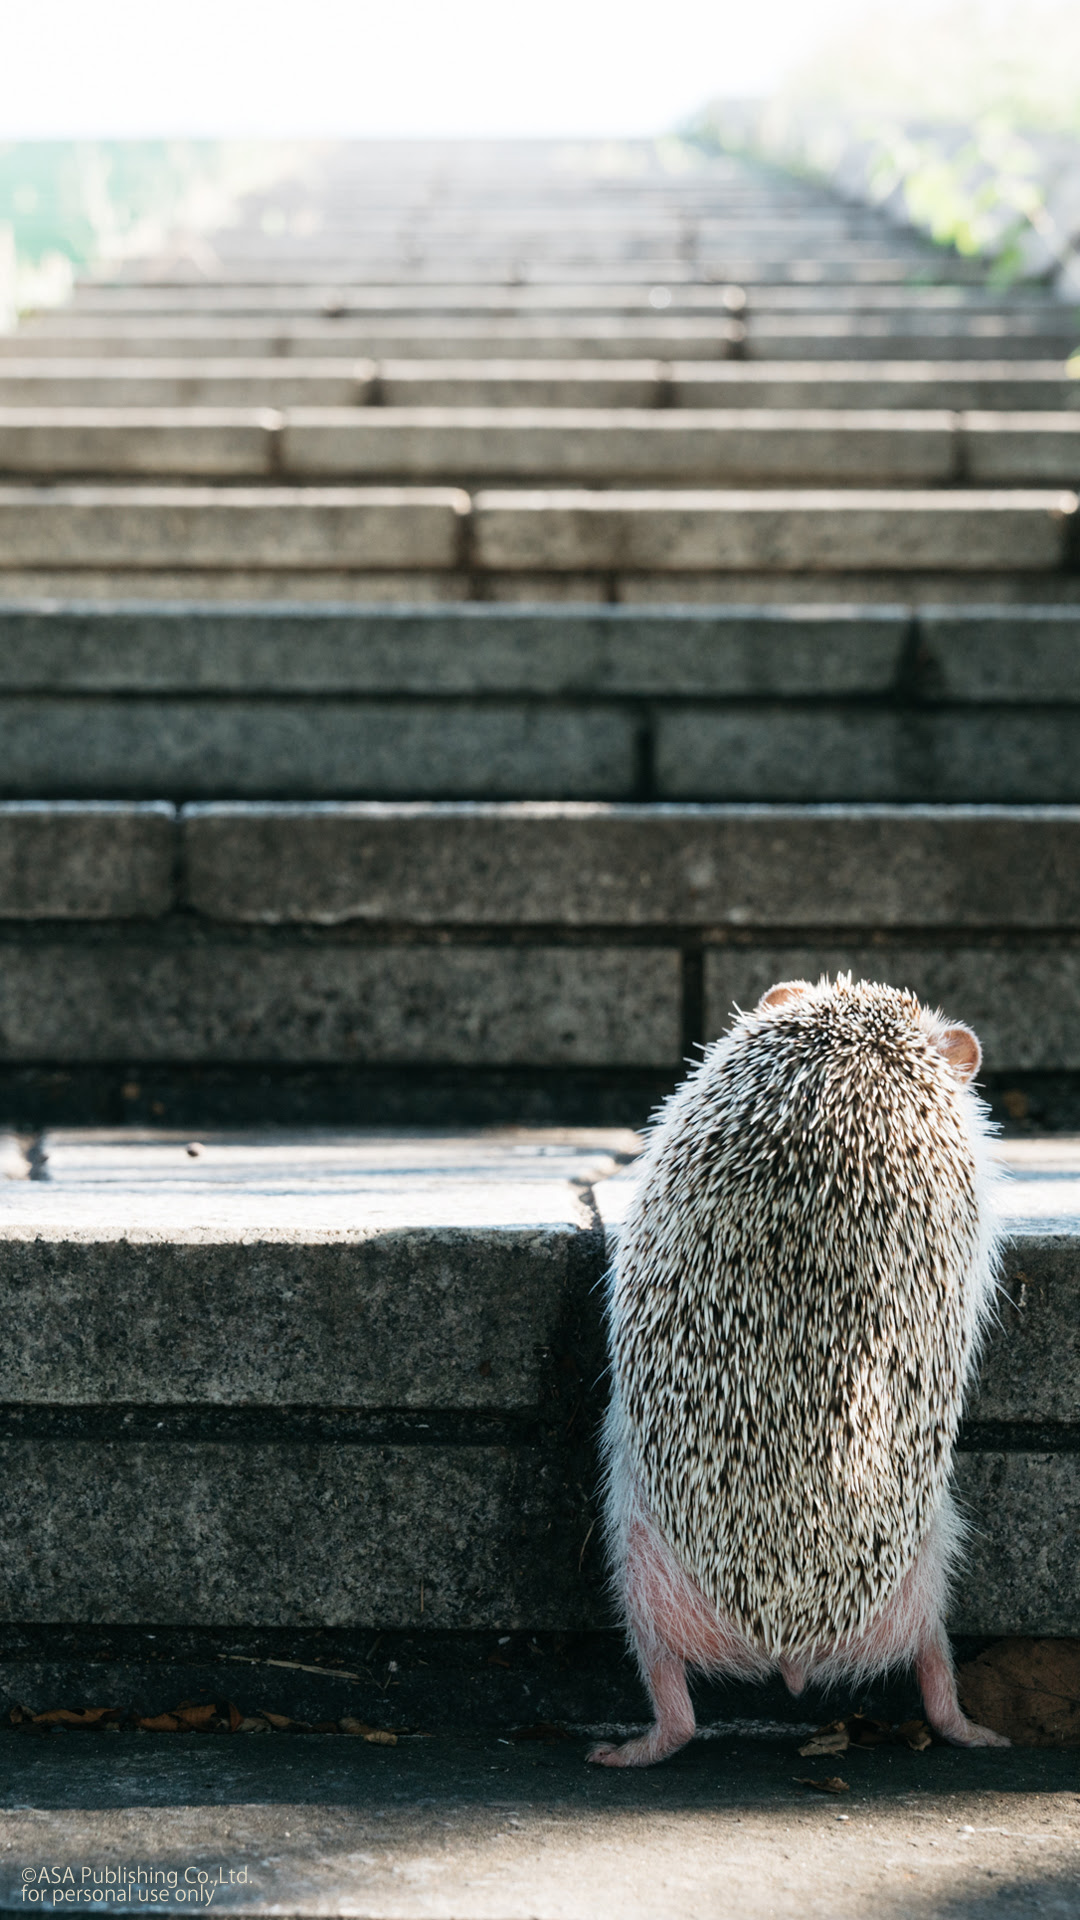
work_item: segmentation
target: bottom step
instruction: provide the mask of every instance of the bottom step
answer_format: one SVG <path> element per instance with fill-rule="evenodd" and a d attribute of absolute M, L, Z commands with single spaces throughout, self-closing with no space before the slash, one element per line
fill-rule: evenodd
<path fill-rule="evenodd" d="M 602 1215 L 614 1225 L 638 1142 L 632 1133 L 506 1130 L 465 1134 L 263 1133 L 190 1139 L 166 1132 L 60 1133 L 6 1144 L 0 1163 L 0 1292 L 7 1335 L 0 1361 L 0 1442 L 5 1492 L 0 1523 L 0 1622 L 570 1632 L 611 1625 L 595 1520 L 595 1441 L 603 1360 L 598 1291 L 606 1260 Z M 1007 1296 L 990 1341 L 957 1458 L 957 1488 L 973 1524 L 952 1618 L 956 1631 L 975 1635 L 1080 1633 L 1080 1142 L 1063 1138 L 1009 1142 Z"/>

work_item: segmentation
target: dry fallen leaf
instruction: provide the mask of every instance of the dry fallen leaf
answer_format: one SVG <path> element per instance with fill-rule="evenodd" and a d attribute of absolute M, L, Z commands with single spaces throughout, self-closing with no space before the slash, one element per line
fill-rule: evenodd
<path fill-rule="evenodd" d="M 181 1725 L 172 1713 L 163 1713 L 156 1716 L 137 1717 L 136 1725 L 140 1728 L 147 1731 L 178 1731 Z"/>
<path fill-rule="evenodd" d="M 36 1725 L 58 1724 L 73 1727 L 95 1727 L 108 1714 L 116 1712 L 116 1709 L 103 1708 L 74 1711 L 66 1709 L 57 1709 L 31 1716 Z"/>
<path fill-rule="evenodd" d="M 260 1715 L 244 1717 L 240 1720 L 239 1726 L 234 1730 L 247 1733 L 270 1733 L 272 1730 L 267 1720 Z"/>
<path fill-rule="evenodd" d="M 244 1723 L 244 1717 L 233 1701 L 228 1702 L 228 1716 L 230 1733 L 238 1731 Z"/>
<path fill-rule="evenodd" d="M 289 1716 L 273 1713 L 263 1708 L 260 1712 L 262 1718 L 277 1730 L 284 1730 L 295 1724 Z"/>
<path fill-rule="evenodd" d="M 932 1736 L 928 1726 L 923 1720 L 915 1719 L 899 1725 L 896 1730 L 898 1738 L 913 1751 L 922 1752 L 932 1745 Z"/>
<path fill-rule="evenodd" d="M 858 1714 L 848 1717 L 844 1724 L 852 1744 L 859 1747 L 868 1748 L 882 1744 L 892 1731 L 892 1723 Z"/>
<path fill-rule="evenodd" d="M 997 1642 L 957 1671 L 962 1704 L 975 1720 L 1009 1736 L 1016 1746 L 1070 1746 L 1080 1743 L 1080 1638 L 1054 1640 L 1019 1637 Z"/>
<path fill-rule="evenodd" d="M 395 1746 L 399 1735 L 388 1730 L 375 1728 L 352 1717 L 344 1717 L 338 1724 L 343 1732 L 361 1737 L 371 1744 Z"/>
<path fill-rule="evenodd" d="M 194 1729 L 204 1727 L 216 1717 L 216 1706 L 212 1703 L 208 1705 L 183 1705 L 173 1710 L 174 1717 L 185 1727 Z"/>
<path fill-rule="evenodd" d="M 841 1794 L 850 1790 L 847 1782 L 837 1776 L 823 1778 L 803 1777 L 795 1777 L 795 1783 L 803 1785 L 820 1792 L 832 1794 Z"/>
<path fill-rule="evenodd" d="M 809 1741 L 798 1749 L 800 1757 L 808 1757 L 844 1753 L 851 1743 L 847 1727 L 843 1721 L 838 1721 L 819 1728 Z"/>

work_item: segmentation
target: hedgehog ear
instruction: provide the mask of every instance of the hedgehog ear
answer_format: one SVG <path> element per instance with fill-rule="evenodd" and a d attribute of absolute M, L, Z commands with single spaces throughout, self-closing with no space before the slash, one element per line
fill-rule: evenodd
<path fill-rule="evenodd" d="M 782 1005 L 810 990 L 810 983 L 802 980 L 780 982 L 771 988 L 760 999 L 757 1010 L 761 1011 Z"/>
<path fill-rule="evenodd" d="M 981 1065 L 981 1046 L 972 1029 L 962 1024 L 948 1027 L 938 1035 L 934 1044 L 960 1081 L 965 1084 L 971 1080 Z"/>

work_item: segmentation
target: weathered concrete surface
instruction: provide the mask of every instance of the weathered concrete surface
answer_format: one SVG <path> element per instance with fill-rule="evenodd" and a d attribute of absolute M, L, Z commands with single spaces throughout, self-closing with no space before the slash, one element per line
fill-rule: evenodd
<path fill-rule="evenodd" d="M 596 1603 L 578 1568 L 593 1517 L 585 1489 L 561 1484 L 565 1466 L 555 1446 L 427 1443 L 419 1433 L 407 1444 L 361 1442 L 186 1441 L 164 1434 L 158 1439 L 0 1439 L 5 1498 L 0 1506 L 0 1619 L 210 1624 L 251 1621 L 282 1625 L 568 1630 L 595 1625 Z"/>
<path fill-rule="evenodd" d="M 160 792 L 191 798 L 279 794 L 318 797 L 353 793 L 378 797 L 632 797 L 639 784 L 639 724 L 634 714 L 599 702 L 586 707 L 456 701 L 233 699 L 59 698 L 12 697 L 0 703 L 0 792 L 132 795 Z"/>
<path fill-rule="evenodd" d="M 375 363 L 354 360 L 301 362 L 280 358 L 207 360 L 200 357 L 176 361 L 157 359 L 143 361 L 122 357 L 58 359 L 54 357 L 17 359 L 0 354 L 0 407 L 240 407 L 279 408 L 286 405 L 361 405 L 370 398 Z M 1017 386 L 1016 406 L 1038 405 L 1028 394 L 1041 392 L 1041 385 Z M 17 337 L 31 351 L 31 343 L 21 334 Z"/>
<path fill-rule="evenodd" d="M 973 702 L 1044 701 L 1056 704 L 1075 704 L 1080 692 L 1076 667 L 1080 649 L 1080 614 L 1068 607 L 1039 609 L 1033 616 L 1022 610 L 1000 607 L 982 609 L 977 617 L 942 608 L 926 608 L 919 614 L 920 668 L 923 698 Z"/>
<path fill-rule="evenodd" d="M 35 1179 L 22 1179 L 0 1199 L 0 1291 L 8 1334 L 0 1361 L 0 1403 L 30 1405 L 137 1404 L 501 1409 L 536 1407 L 550 1390 L 549 1371 L 603 1271 L 604 1253 L 590 1192 L 638 1150 L 634 1134 L 524 1131 L 463 1135 L 272 1134 L 206 1137 L 193 1146 L 183 1135 L 118 1133 L 49 1133 L 35 1150 Z"/>
<path fill-rule="evenodd" d="M 0 471 L 11 474 L 172 475 L 218 479 L 261 477 L 272 474 L 281 418 L 268 409 L 210 408 L 205 407 L 147 408 L 117 404 L 83 408 L 27 405 L 0 406 Z"/>
<path fill-rule="evenodd" d="M 964 414 L 959 422 L 963 471 L 976 485 L 1025 484 L 1056 481 L 1072 486 L 1080 475 L 1080 412 L 1063 413 L 1017 412 Z"/>
<path fill-rule="evenodd" d="M 990 408 L 1061 411 L 1080 405 L 1080 388 L 1065 376 L 1060 359 L 1041 362 L 890 361 L 788 363 L 750 362 L 674 364 L 670 371 L 675 404 L 693 407 L 752 406 L 863 408 L 876 407 L 938 407 L 958 411 Z M 842 290 L 832 289 L 832 299 Z"/>
<path fill-rule="evenodd" d="M 173 899 L 176 850 L 176 816 L 172 806 L 158 802 L 128 804 L 101 801 L 73 804 L 17 801 L 0 803 L 0 918 L 23 920 L 50 918 L 72 919 L 152 918 L 168 911 Z"/>
<path fill-rule="evenodd" d="M 281 471 L 296 477 L 391 475 L 412 480 L 519 477 L 542 481 L 598 479 L 623 485 L 667 480 L 777 484 L 799 480 L 867 485 L 944 484 L 954 477 L 959 449 L 952 414 L 928 411 L 863 413 L 664 409 L 623 410 L 463 406 L 288 410 L 281 429 Z M 1038 476 L 1069 483 L 1075 472 L 1059 450 L 1059 472 L 1047 473 L 1048 450 Z"/>
<path fill-rule="evenodd" d="M 698 701 L 688 706 L 670 705 L 656 713 L 654 739 L 656 793 L 664 800 L 682 800 L 1060 803 L 1080 802 L 1080 706 L 1005 710 L 987 705 L 966 711 L 806 704 L 708 707 Z"/>
<path fill-rule="evenodd" d="M 804 409 L 936 408 L 951 411 L 1067 412 L 1080 406 L 1080 389 L 1063 374 L 1061 362 L 795 362 L 616 360 L 369 360 L 290 357 L 191 359 L 107 357 L 61 359 L 49 351 L 35 358 L 11 359 L 5 342 L 0 357 L 0 405 L 7 407 L 213 407 L 362 406 L 370 403 L 376 378 L 384 404 L 393 407 L 426 406 L 652 407 L 668 402 L 693 409 L 738 407 Z M 36 353 L 32 338 L 20 333 L 15 342 Z"/>
<path fill-rule="evenodd" d="M 150 567 L 133 564 L 51 568 L 47 562 L 3 571 L 0 581 L 6 601 L 104 603 L 108 605 L 180 603 L 191 604 L 310 603 L 338 606 L 441 606 L 469 599 L 469 576 L 451 569 L 366 567 L 357 571 L 348 560 L 310 568 L 299 563 L 276 570 L 261 568 L 257 560 L 223 568 L 206 564 L 186 568 L 180 555 L 172 566 Z"/>
<path fill-rule="evenodd" d="M 0 1290 L 8 1339 L 0 1372 L 5 1490 L 0 1618 L 331 1626 L 573 1629 L 606 1624 L 597 1553 L 585 1558 L 597 1469 L 586 1448 L 599 1416 L 601 1362 L 598 1286 L 607 1258 L 596 1215 L 614 1231 L 632 1183 L 636 1138 L 625 1134 L 211 1137 L 192 1153 L 179 1135 L 48 1134 L 30 1156 L 34 1177 L 10 1183 L 0 1208 Z M 1016 1172 L 1002 1199 L 1012 1230 L 1004 1272 L 1010 1299 L 991 1331 L 956 1476 L 973 1537 L 956 1588 L 955 1625 L 971 1634 L 1072 1632 L 1080 1616 L 1080 1392 L 1077 1246 L 1080 1242 L 1080 1152 L 1074 1140 L 1005 1147 Z M 14 1551 L 20 1528 L 34 1546 Z"/>
<path fill-rule="evenodd" d="M 402 921 L 418 924 L 522 924 L 755 927 L 890 926 L 1050 929 L 1080 926 L 1080 809 L 1067 807 L 788 807 L 598 806 L 568 802 L 513 805 L 209 804 L 184 808 L 182 826 L 187 896 L 194 909 L 216 919 L 250 923 Z"/>
<path fill-rule="evenodd" d="M 603 315 L 539 315 L 516 318 L 474 317 L 373 316 L 342 321 L 177 315 L 126 319 L 63 314 L 0 338 L 0 356 L 107 359 L 121 356 L 148 359 L 287 357 L 392 361 L 459 360 L 717 360 L 741 348 L 745 336 L 740 322 L 716 318 Z"/>
<path fill-rule="evenodd" d="M 206 1875 L 216 1884 L 211 1911 L 406 1920 L 590 1920 L 613 1909 L 633 1920 L 862 1920 L 871 1911 L 886 1920 L 1027 1920 L 1037 1912 L 1072 1920 L 1080 1913 L 1076 1874 L 1080 1827 L 1074 1756 L 1068 1753 L 856 1750 L 827 1766 L 799 1758 L 800 1735 L 765 1741 L 730 1730 L 696 1742 L 656 1771 L 629 1774 L 585 1767 L 582 1735 L 548 1744 L 472 1736 L 404 1739 L 394 1748 L 317 1735 L 266 1738 L 121 1734 L 110 1740 L 4 1735 L 0 1749 L 7 1854 L 0 1885 L 6 1911 L 27 1911 L 21 1874 L 46 1863 L 72 1869 L 147 1866 Z M 813 1793 L 797 1777 L 841 1771 L 851 1790 L 839 1797 Z M 191 1910 L 171 1892 L 155 1906 Z M 119 1911 L 145 1911 L 135 1899 Z"/>
<path fill-rule="evenodd" d="M 519 399 L 481 397 L 471 403 L 455 393 L 447 405 L 412 399 L 403 381 L 404 399 L 371 408 L 354 391 L 337 407 L 316 392 L 310 407 L 266 399 L 255 408 L 124 404 L 124 395 L 107 392 L 98 405 L 35 404 L 40 376 L 16 406 L 0 406 L 0 470 L 10 474 L 147 476 L 231 479 L 271 477 L 433 480 L 521 476 L 535 480 L 694 481 L 763 484 L 943 485 L 959 478 L 987 486 L 1070 485 L 1077 479 L 1080 418 L 1075 412 L 963 413 L 924 408 L 708 407 L 659 407 L 659 381 L 650 407 L 604 393 L 597 380 L 577 384 L 590 398 L 577 404 L 542 393 L 543 404 L 529 406 L 528 381 Z"/>
<path fill-rule="evenodd" d="M 1077 509 L 1077 497 L 1070 492 L 872 491 L 853 488 L 848 491 L 671 492 L 571 491 L 480 492 L 473 505 L 476 564 L 485 569 L 631 569 L 661 572 L 755 568 L 826 570 L 948 568 L 962 573 L 1057 569 L 1064 564 L 1067 525 Z"/>
<path fill-rule="evenodd" d="M 859 610 L 762 608 L 655 612 L 616 608 L 537 610 L 487 606 L 353 610 L 296 605 L 249 608 L 0 605 L 0 691 L 25 694 L 156 693 L 452 694 L 785 696 L 886 694 L 900 671 L 911 616 L 901 608 Z M 1046 655 L 1047 698 L 1069 697 L 1064 681 L 1080 619 L 1036 612 L 1004 619 L 1001 637 L 978 616 L 935 620 L 930 640 L 951 697 L 959 673 L 974 671 L 984 648 L 993 647 L 998 674 L 1020 652 L 1024 658 L 1016 697 L 1038 698 L 1043 684 L 1038 663 Z"/>
<path fill-rule="evenodd" d="M 454 489 L 131 486 L 121 485 L 0 486 L 0 540 L 5 568 L 30 567 L 266 568 L 271 570 L 301 567 L 444 568 L 456 565 L 460 522 L 468 507 L 468 496 Z"/>
<path fill-rule="evenodd" d="M 648 407 L 658 405 L 667 369 L 663 362 L 653 360 L 605 362 L 565 360 L 558 363 L 520 359 L 460 361 L 389 360 L 378 364 L 379 392 L 390 407 L 503 407 Z"/>
<path fill-rule="evenodd" d="M 511 1407 L 537 1404 L 549 1355 L 600 1275 L 604 1255 L 593 1239 L 592 1203 L 613 1224 L 631 1171 L 606 1184 L 638 1150 L 634 1134 L 524 1131 L 456 1136 L 323 1133 L 209 1135 L 193 1145 L 183 1134 L 121 1132 L 51 1132 L 36 1146 L 32 1181 L 23 1147 L 10 1143 L 10 1168 L 20 1185 L 5 1191 L 0 1215 L 0 1270 L 8 1341 L 0 1362 L 0 1402 L 51 1405 L 160 1400 L 162 1404 Z M 1000 1201 L 1013 1230 L 1003 1275 L 1007 1292 L 989 1336 L 970 1416 L 977 1424 L 1012 1421 L 1080 1422 L 1080 1147 L 1070 1136 L 1002 1143 L 999 1156 L 1011 1172 Z"/>
<path fill-rule="evenodd" d="M 780 573 L 759 568 L 734 570 L 694 569 L 675 574 L 619 572 L 613 578 L 615 604 L 683 610 L 690 607 L 741 607 L 749 604 L 793 607 L 869 608 L 914 602 L 945 607 L 985 608 L 1068 608 L 1080 604 L 1080 573 L 1016 570 L 1006 573 L 979 573 L 977 587 L 966 573 L 939 568 L 903 570 L 886 567 L 845 572 L 802 570 Z M 516 576 L 509 572 L 495 572 L 483 579 L 492 600 L 516 597 L 507 588 Z M 522 574 L 521 579 L 558 581 L 559 575 Z M 566 578 L 603 580 L 605 575 L 567 575 Z"/>
<path fill-rule="evenodd" d="M 964 314 L 938 310 L 893 315 L 803 314 L 754 314 L 747 326 L 747 352 L 755 358 L 796 361 L 804 359 L 927 359 L 939 356 L 948 359 L 999 359 L 1010 346 L 1023 347 L 1028 359 L 1065 359 L 1075 346 L 1075 328 L 1066 308 L 1059 305 L 1028 314 Z"/>
<path fill-rule="evenodd" d="M 1074 1634 L 1080 1617 L 1080 1450 L 1061 1452 L 1019 1450 L 957 1453 L 954 1484 L 971 1531 L 949 1614 L 949 1624 L 955 1632 L 990 1633 Z"/>
<path fill-rule="evenodd" d="M 681 1057 L 681 955 L 673 944 L 644 947 L 444 946 L 274 943 L 146 943 L 132 933 L 77 945 L 53 943 L 6 947 L 0 972 L 0 1057 L 7 1060 L 393 1063 L 426 1065 L 676 1066 Z"/>

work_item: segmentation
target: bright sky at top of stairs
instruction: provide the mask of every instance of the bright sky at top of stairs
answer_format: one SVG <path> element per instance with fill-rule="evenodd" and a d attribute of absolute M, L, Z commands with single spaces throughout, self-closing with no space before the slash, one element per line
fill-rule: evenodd
<path fill-rule="evenodd" d="M 712 97 L 767 94 L 825 33 L 872 10 L 877 0 L 772 0 L 754 9 L 726 0 L 555 0 L 530 8 L 489 0 L 206 0 L 36 0 L 32 6 L 6 0 L 0 68 L 0 138 L 486 136 L 627 136 L 662 133 Z"/>

